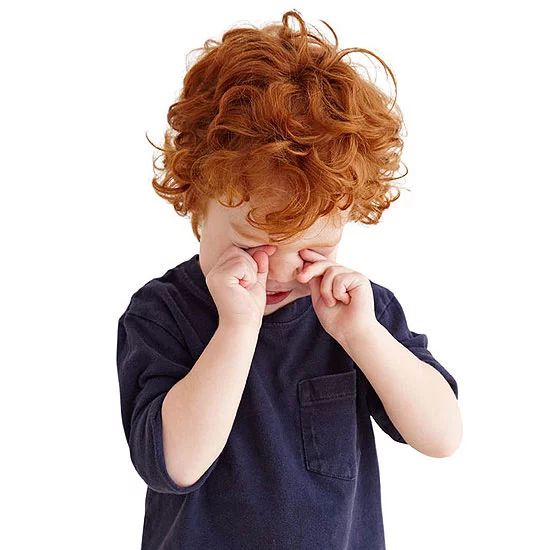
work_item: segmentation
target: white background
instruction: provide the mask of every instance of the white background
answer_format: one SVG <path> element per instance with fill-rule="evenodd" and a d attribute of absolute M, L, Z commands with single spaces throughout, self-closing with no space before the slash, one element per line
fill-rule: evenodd
<path fill-rule="evenodd" d="M 548 521 L 548 325 L 548 254 L 549 216 L 548 135 L 549 107 L 547 22 L 540 2 L 393 2 L 232 2 L 213 6 L 212 2 L 12 2 L 2 13 L 2 218 L 2 486 L 4 548 L 137 549 L 141 539 L 145 486 L 131 464 L 121 422 L 115 354 L 117 321 L 135 289 L 199 251 L 189 223 L 154 193 L 151 186 L 153 150 L 144 134 L 160 145 L 168 107 L 176 98 L 186 69 L 185 54 L 234 25 L 279 22 L 284 11 L 294 8 L 330 38 L 322 18 L 335 29 L 342 47 L 359 46 L 372 50 L 389 64 L 398 79 L 397 100 L 404 114 L 407 132 L 402 160 L 410 171 L 402 183 L 410 188 L 383 216 L 379 226 L 348 225 L 337 259 L 393 290 L 404 307 L 411 330 L 428 334 L 431 353 L 457 378 L 465 431 L 461 446 L 451 458 L 435 459 L 395 442 L 375 425 L 381 472 L 387 550 L 424 549 L 549 548 Z M 390 79 L 364 55 L 352 54 L 352 60 L 365 65 L 387 92 L 394 93 Z"/>

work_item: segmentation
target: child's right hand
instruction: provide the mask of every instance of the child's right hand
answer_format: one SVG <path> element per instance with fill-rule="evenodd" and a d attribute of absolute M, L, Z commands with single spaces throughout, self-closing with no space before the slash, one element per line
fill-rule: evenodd
<path fill-rule="evenodd" d="M 253 252 L 249 253 L 235 246 L 228 248 L 220 257 L 217 262 L 206 275 L 206 283 L 218 310 L 219 323 L 243 326 L 252 326 L 259 329 L 261 325 L 266 305 L 266 282 L 268 274 L 269 256 L 274 253 L 276 247 L 271 245 L 256 247 Z"/>

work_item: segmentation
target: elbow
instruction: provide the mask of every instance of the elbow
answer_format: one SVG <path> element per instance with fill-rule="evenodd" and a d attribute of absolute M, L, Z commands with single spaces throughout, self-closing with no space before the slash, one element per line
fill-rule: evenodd
<path fill-rule="evenodd" d="M 183 488 L 189 487 L 195 484 L 206 472 L 208 468 L 206 467 L 198 466 L 195 464 L 190 465 L 188 460 L 184 463 L 180 458 L 176 459 L 177 454 L 168 450 L 165 453 L 165 461 L 166 471 L 171 479 L 178 485 Z"/>
<path fill-rule="evenodd" d="M 177 460 L 174 458 L 176 455 L 165 442 L 164 445 L 164 460 L 166 472 L 175 484 L 181 487 L 187 487 L 193 484 L 194 480 L 193 476 L 190 476 L 188 471 L 182 467 L 181 460 Z"/>
<path fill-rule="evenodd" d="M 428 446 L 425 446 L 421 449 L 416 447 L 419 451 L 428 456 L 435 458 L 445 458 L 453 455 L 460 446 L 462 439 L 463 432 L 462 431 L 462 425 L 460 422 L 456 431 L 452 432 L 448 432 L 443 436 L 439 437 Z"/>
<path fill-rule="evenodd" d="M 178 462 L 170 460 L 170 454 L 165 456 L 166 462 L 165 460 L 166 471 L 171 479 L 178 485 L 181 487 L 186 488 L 192 485 L 198 481 L 204 472 L 197 474 L 188 470 L 189 468 L 184 468 L 180 461 Z"/>
<path fill-rule="evenodd" d="M 460 410 L 457 406 L 455 416 L 452 423 L 450 421 L 451 428 L 446 431 L 445 435 L 440 438 L 435 452 L 430 455 L 436 458 L 444 458 L 453 455 L 460 446 L 463 435 L 463 425 Z"/>
<path fill-rule="evenodd" d="M 437 446 L 432 446 L 428 448 L 421 448 L 415 447 L 418 451 L 424 454 L 433 458 L 445 458 L 451 456 L 458 448 L 460 444 L 449 444 L 443 445 L 441 444 Z"/>
<path fill-rule="evenodd" d="M 169 473 L 170 476 L 174 482 L 178 485 L 183 488 L 187 488 L 195 484 L 200 478 L 200 476 L 196 477 L 189 477 L 177 476 Z"/>
<path fill-rule="evenodd" d="M 450 445 L 442 446 L 431 453 L 429 453 L 429 456 L 431 456 L 435 458 L 444 458 L 449 457 L 454 454 L 454 452 L 458 449 L 459 445 L 460 444 L 452 444 L 454 445 Z"/>
<path fill-rule="evenodd" d="M 165 453 L 165 461 L 166 471 L 171 479 L 179 486 L 185 488 L 191 486 L 200 478 L 202 474 L 195 474 L 189 471 L 189 468 L 183 468 L 181 461 L 171 460 L 172 453 Z"/>
<path fill-rule="evenodd" d="M 452 437 L 447 437 L 441 444 L 437 446 L 433 453 L 429 453 L 429 455 L 435 458 L 444 458 L 449 457 L 455 453 L 460 446 L 462 439 L 462 428 L 460 428 L 459 432 Z"/>

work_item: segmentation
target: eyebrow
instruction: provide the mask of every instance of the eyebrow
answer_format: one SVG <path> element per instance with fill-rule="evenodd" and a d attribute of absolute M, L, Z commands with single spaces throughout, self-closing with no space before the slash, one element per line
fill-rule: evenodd
<path fill-rule="evenodd" d="M 240 230 L 235 222 L 229 222 L 237 235 L 246 239 L 255 240 L 256 236 L 245 229 Z M 339 243 L 339 239 L 335 242 L 312 243 L 310 246 L 323 247 L 328 247 L 335 246 Z"/>

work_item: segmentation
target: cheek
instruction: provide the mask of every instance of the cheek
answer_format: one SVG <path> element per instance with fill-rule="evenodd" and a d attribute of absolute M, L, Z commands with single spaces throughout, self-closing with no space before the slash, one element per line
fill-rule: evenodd
<path fill-rule="evenodd" d="M 337 250 L 335 249 L 330 249 L 328 250 L 319 250 L 318 252 L 324 256 L 331 259 L 335 259 L 336 258 Z"/>

